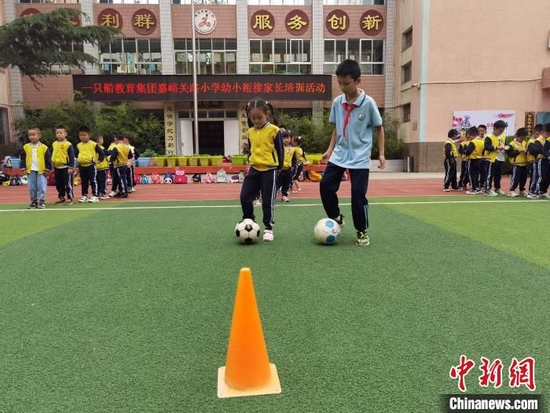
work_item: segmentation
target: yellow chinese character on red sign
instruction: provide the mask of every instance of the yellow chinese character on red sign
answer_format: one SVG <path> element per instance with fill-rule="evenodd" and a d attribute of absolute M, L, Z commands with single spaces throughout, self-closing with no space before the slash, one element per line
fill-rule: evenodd
<path fill-rule="evenodd" d="M 382 20 L 380 15 L 375 15 L 373 16 L 369 14 L 365 16 L 362 22 L 363 28 L 370 31 L 370 30 L 374 30 L 378 31 L 379 29 L 379 25 L 382 21 Z"/>
<path fill-rule="evenodd" d="M 268 15 L 259 15 L 259 14 L 255 16 L 255 24 L 253 25 L 253 29 L 265 30 L 267 29 L 272 30 L 273 26 L 271 25 L 270 16 Z"/>
<path fill-rule="evenodd" d="M 117 14 L 104 14 L 102 17 L 100 24 L 102 26 L 117 28 L 120 28 L 120 16 L 117 12 Z"/>
<path fill-rule="evenodd" d="M 134 16 L 134 26 L 141 28 L 150 29 L 150 27 L 155 25 L 155 22 L 151 15 L 152 14 L 139 14 Z"/>
<path fill-rule="evenodd" d="M 294 15 L 291 19 L 290 18 L 287 24 L 291 30 L 301 30 L 303 26 L 305 26 L 309 23 L 305 21 L 298 15 Z"/>
<path fill-rule="evenodd" d="M 330 24 L 330 28 L 334 30 L 346 30 L 347 26 L 347 17 L 346 15 L 340 16 L 340 17 L 335 14 L 334 14 L 329 18 L 327 20 Z"/>

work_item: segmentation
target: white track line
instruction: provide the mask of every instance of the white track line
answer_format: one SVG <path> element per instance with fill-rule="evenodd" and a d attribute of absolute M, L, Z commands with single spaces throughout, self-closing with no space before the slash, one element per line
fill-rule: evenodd
<path fill-rule="evenodd" d="M 101 207 L 77 208 L 61 207 L 47 208 L 41 211 L 48 212 L 75 212 L 98 211 L 114 211 L 137 210 L 165 210 L 215 208 L 241 208 L 240 204 L 229 204 L 227 205 L 187 205 L 155 206 Z M 384 205 L 390 206 L 394 205 L 398 206 L 411 205 L 434 205 L 439 204 L 443 205 L 456 204 L 471 204 L 516 203 L 545 203 L 535 200 L 513 200 L 483 200 L 429 201 L 415 201 L 393 202 L 369 202 L 369 206 Z M 317 207 L 323 205 L 320 203 L 309 203 L 307 204 L 293 204 L 277 205 L 277 207 L 285 208 L 294 207 Z M 26 212 L 35 213 L 36 210 L 30 210 L 26 209 L 0 209 L 0 213 Z M 350 203 L 340 203 L 341 206 L 350 206 Z"/>

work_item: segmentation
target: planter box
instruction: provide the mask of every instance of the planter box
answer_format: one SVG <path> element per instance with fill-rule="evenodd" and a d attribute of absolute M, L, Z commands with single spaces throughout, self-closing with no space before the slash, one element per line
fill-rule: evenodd
<path fill-rule="evenodd" d="M 199 165 L 202 166 L 209 166 L 210 157 L 200 157 L 198 158 L 199 162 Z"/>
<path fill-rule="evenodd" d="M 167 166 L 171 167 L 175 167 L 177 163 L 177 158 L 175 157 L 167 157 L 166 160 Z"/>
<path fill-rule="evenodd" d="M 165 162 L 166 158 L 162 157 L 154 157 L 154 159 L 157 167 L 158 166 L 165 166 Z"/>
<path fill-rule="evenodd" d="M 151 159 L 150 157 L 139 157 L 136 162 L 136 166 L 141 167 L 145 167 L 149 166 Z"/>
<path fill-rule="evenodd" d="M 211 157 L 210 160 L 212 166 L 222 166 L 223 158 L 222 156 L 217 156 L 215 157 Z"/>
<path fill-rule="evenodd" d="M 198 166 L 198 157 L 189 157 L 188 160 L 188 166 Z"/>
<path fill-rule="evenodd" d="M 246 165 L 247 157 L 245 156 L 232 156 L 231 159 L 231 164 L 234 165 Z"/>
<path fill-rule="evenodd" d="M 186 157 L 178 157 L 177 160 L 177 166 L 187 166 L 188 164 L 188 158 Z"/>

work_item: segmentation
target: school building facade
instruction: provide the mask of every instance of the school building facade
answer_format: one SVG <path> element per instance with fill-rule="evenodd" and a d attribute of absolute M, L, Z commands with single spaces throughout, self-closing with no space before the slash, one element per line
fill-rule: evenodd
<path fill-rule="evenodd" d="M 519 8 L 513 0 L 444 2 L 428 0 L 195 0 L 193 15 L 191 0 L 77 0 L 73 3 L 41 0 L 0 0 L 0 22 L 5 23 L 18 17 L 63 7 L 77 8 L 87 14 L 77 24 L 99 24 L 118 28 L 124 35 L 110 45 L 97 48 L 87 45 L 79 46 L 98 59 L 99 65 L 88 67 L 82 75 L 69 68 L 58 68 L 61 76 L 41 79 L 43 86 L 39 91 L 16 70 L 0 71 L 0 144 L 10 140 L 9 123 L 22 113 L 21 101 L 36 109 L 61 100 L 71 100 L 75 88 L 96 101 L 134 100 L 145 109 L 165 114 L 167 152 L 238 154 L 246 135 L 246 116 L 243 108 L 250 96 L 265 96 L 279 108 L 312 116 L 329 107 L 332 99 L 340 93 L 334 74 L 337 64 L 348 57 L 359 61 L 363 72 L 362 88 L 373 97 L 382 111 L 401 120 L 399 135 L 407 144 L 415 171 L 436 171 L 442 168 L 441 147 L 447 132 L 461 118 L 459 126 L 479 112 L 513 117 L 515 127 L 550 121 L 550 28 L 546 20 L 550 7 L 548 0 L 532 0 Z M 197 64 L 199 107 L 199 148 L 193 145 L 193 59 Z M 193 30 L 196 38 L 196 58 L 192 46 Z M 519 22 L 515 28 L 509 21 Z"/>

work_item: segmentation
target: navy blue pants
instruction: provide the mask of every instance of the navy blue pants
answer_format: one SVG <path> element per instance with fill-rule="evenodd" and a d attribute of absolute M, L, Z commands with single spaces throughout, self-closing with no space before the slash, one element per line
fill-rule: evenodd
<path fill-rule="evenodd" d="M 289 191 L 292 183 L 293 174 L 291 169 L 286 169 L 288 170 L 281 170 L 279 177 L 279 184 L 281 188 L 281 192 L 283 196 L 287 196 L 289 195 Z"/>
<path fill-rule="evenodd" d="M 243 219 L 251 219 L 255 220 L 253 202 L 260 192 L 262 199 L 263 223 L 266 230 L 272 230 L 274 225 L 274 212 L 277 189 L 277 170 L 273 169 L 265 171 L 259 171 L 251 167 L 248 172 L 244 180 L 240 195 L 240 200 L 243 213 Z"/>
<path fill-rule="evenodd" d="M 349 169 L 351 184 L 351 204 L 354 226 L 357 231 L 365 231 L 369 228 L 368 209 L 368 201 L 366 197 L 368 187 L 369 175 L 370 169 Z M 339 189 L 342 177 L 346 169 L 333 164 L 329 162 L 326 168 L 320 183 L 320 193 L 323 206 L 328 217 L 334 219 L 341 215 L 339 207 L 337 192 Z"/>

